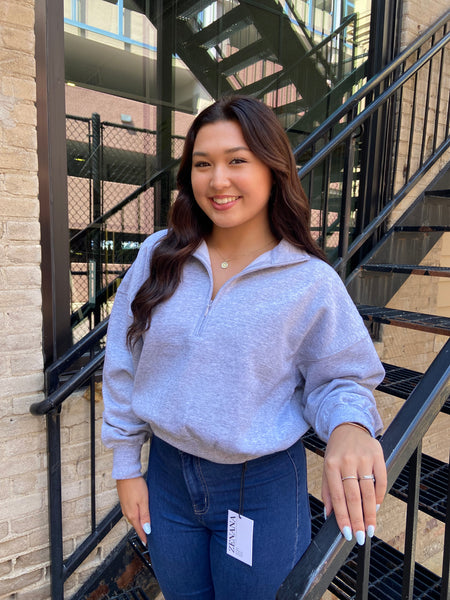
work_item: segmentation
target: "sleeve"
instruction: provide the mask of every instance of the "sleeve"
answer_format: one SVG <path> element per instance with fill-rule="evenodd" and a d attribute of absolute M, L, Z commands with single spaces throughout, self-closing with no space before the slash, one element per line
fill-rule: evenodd
<path fill-rule="evenodd" d="M 304 418 L 322 440 L 327 441 L 334 428 L 343 422 L 356 422 L 364 425 L 374 437 L 382 432 L 382 422 L 377 409 L 373 392 L 384 376 L 384 370 L 368 332 L 354 304 L 341 281 L 333 271 L 333 275 L 327 279 L 326 292 L 318 302 L 318 306 L 302 344 L 302 356 L 300 368 L 304 381 L 304 386 L 302 399 Z"/>
<path fill-rule="evenodd" d="M 149 424 L 137 417 L 132 408 L 132 402 L 135 372 L 139 361 L 141 342 L 137 343 L 131 351 L 126 342 L 127 331 L 133 320 L 131 304 L 137 291 L 148 276 L 150 256 L 148 250 L 149 244 L 144 243 L 135 262 L 126 275 L 117 292 L 108 326 L 102 388 L 104 405 L 102 429 L 102 441 L 105 446 L 113 449 L 113 466 L 112 475 L 114 479 L 134 478 L 141 476 L 141 448 L 151 433 Z"/>

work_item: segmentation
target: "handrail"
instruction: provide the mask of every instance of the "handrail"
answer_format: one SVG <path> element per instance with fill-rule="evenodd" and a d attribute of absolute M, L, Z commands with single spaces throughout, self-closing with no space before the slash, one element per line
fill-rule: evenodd
<path fill-rule="evenodd" d="M 127 196 L 112 208 L 95 219 L 82 230 L 78 231 L 70 240 L 71 244 L 86 236 L 89 231 L 96 228 L 112 216 L 124 208 L 125 206 L 138 197 L 158 180 L 179 164 L 179 159 L 176 159 L 168 164 L 167 166 L 159 170 L 155 173 L 143 184 Z"/>
<path fill-rule="evenodd" d="M 322 46 L 322 42 L 316 46 L 314 39 L 311 35 L 308 29 L 298 15 L 294 5 L 290 0 L 287 0 L 286 3 L 295 20 L 296 24 L 302 30 L 303 34 L 308 41 L 311 47 L 310 50 L 316 49 L 317 50 Z M 356 13 L 352 13 L 346 16 L 336 30 L 333 30 L 325 39 L 329 41 L 348 26 L 353 20 L 356 32 L 357 15 Z M 324 68 L 329 76 L 333 78 L 333 74 L 330 71 L 330 65 L 326 59 L 321 55 L 319 53 L 318 58 Z"/>
<path fill-rule="evenodd" d="M 349 261 L 363 245 L 367 241 L 371 238 L 374 233 L 386 220 L 392 213 L 399 204 L 414 187 L 421 178 L 440 158 L 450 147 L 450 138 L 447 138 L 430 158 L 425 162 L 420 170 L 418 170 L 414 177 L 409 180 L 402 189 L 397 192 L 394 197 L 369 224 L 363 230 L 354 240 L 349 246 L 345 257 L 341 257 L 333 263 L 334 269 L 339 272 L 343 270 Z"/>
<path fill-rule="evenodd" d="M 419 59 L 400 77 L 383 92 L 362 112 L 358 115 L 343 129 L 334 137 L 302 167 L 297 171 L 300 178 L 304 177 L 320 163 L 328 155 L 353 133 L 357 129 L 362 125 L 364 121 L 376 111 L 425 64 L 447 44 L 450 40 L 450 31 L 437 43 Z M 309 145 L 301 144 L 295 151 L 296 155 L 304 151 L 303 146 L 308 147 L 315 141 L 317 141 L 317 131 L 310 136 L 315 139 Z M 348 106 L 345 114 L 358 103 L 353 98 L 359 94 L 359 91 L 347 101 Z M 335 113 L 331 117 L 334 125 L 339 119 Z M 342 119 L 342 110 L 347 104 L 346 102 L 337 112 Z M 374 88 L 370 87 L 370 91 Z M 322 129 L 321 125 L 318 129 Z"/>
<path fill-rule="evenodd" d="M 433 106 L 438 116 L 441 110 L 441 92 L 444 52 L 450 41 L 450 35 L 447 28 L 450 15 L 450 10 L 378 75 L 373 78 L 340 107 L 300 145 L 296 149 L 297 162 L 306 149 L 313 156 L 297 171 L 301 180 L 309 176 L 308 193 L 312 202 L 317 202 L 320 194 L 321 210 L 324 215 L 328 215 L 328 208 L 332 161 L 340 161 L 341 168 L 342 194 L 338 211 L 340 218 L 339 242 L 334 267 L 344 279 L 347 273 L 347 265 L 366 242 L 376 243 L 382 229 L 393 210 L 418 181 L 443 154 L 449 145 L 448 122 L 450 118 L 450 110 L 444 106 L 440 121 L 444 127 L 438 127 L 439 116 L 433 125 L 428 125 L 427 119 L 429 111 L 430 98 L 435 98 Z M 399 131 L 402 126 L 403 89 L 410 80 L 415 87 L 422 72 L 427 80 L 425 118 L 425 125 L 420 125 L 422 138 L 420 160 L 414 162 L 414 173 L 410 173 L 411 157 L 416 120 L 416 94 L 414 98 L 410 116 L 409 133 L 408 166 L 401 182 L 397 167 L 398 150 L 392 146 L 399 141 Z M 372 127 L 381 128 L 377 150 L 366 144 L 364 160 L 359 159 L 359 168 L 355 168 L 354 162 L 357 149 L 357 131 L 362 132 L 361 140 Z M 428 126 L 432 129 L 432 155 L 427 159 L 424 151 Z M 436 81 L 429 74 L 434 60 L 441 61 L 438 65 L 439 77 Z M 385 108 L 398 103 L 397 111 L 388 110 L 390 121 L 385 123 Z M 405 61 L 417 50 L 414 63 L 407 69 Z M 420 56 L 419 50 L 432 38 L 431 47 Z M 357 115 L 356 106 L 365 99 L 365 105 L 363 110 Z M 440 29 L 443 36 L 436 41 L 436 34 Z M 320 139 L 321 148 L 316 153 L 315 148 Z M 447 109 L 447 124 L 442 123 L 444 117 Z M 351 223 L 353 209 L 357 218 Z M 319 177 L 313 176 L 323 172 L 323 180 Z M 397 135 L 397 142 L 393 141 L 393 135 Z M 322 217 L 324 224 L 328 217 Z M 390 77 L 395 72 L 396 77 Z"/>
<path fill-rule="evenodd" d="M 324 137 L 331 127 L 337 123 L 362 101 L 361 100 L 378 87 L 387 77 L 393 73 L 416 51 L 436 33 L 447 22 L 450 17 L 450 10 L 449 10 L 440 18 L 418 38 L 413 42 L 386 67 L 372 78 L 335 111 L 319 126 L 310 134 L 306 140 L 297 146 L 293 151 L 296 156 L 300 155 L 313 145 L 320 139 Z"/>
<path fill-rule="evenodd" d="M 345 18 L 341 25 L 315 46 L 309 50 L 296 61 L 290 65 L 288 69 L 283 70 L 278 73 L 279 77 L 286 77 L 289 73 L 298 68 L 301 62 L 309 58 L 318 52 L 321 48 L 327 44 L 339 34 L 341 30 L 345 29 L 350 24 L 352 20 L 357 21 L 357 17 L 356 13 L 353 13 Z M 272 84 L 271 80 L 258 94 L 259 99 L 267 92 Z"/>
<path fill-rule="evenodd" d="M 437 415 L 450 394 L 450 340 L 448 340 L 410 396 L 400 409 L 380 441 L 385 457 L 388 476 L 388 492 L 392 486 Z M 278 591 L 277 600 L 320 600 L 353 547 L 355 542 L 346 542 L 339 530 L 334 515 L 331 515 L 315 536 L 306 552 L 288 576 Z"/>
<path fill-rule="evenodd" d="M 104 360 L 105 350 L 103 349 L 86 365 L 79 370 L 68 380 L 64 383 L 54 392 L 41 402 L 35 403 L 30 406 L 30 412 L 34 415 L 45 415 L 60 407 L 65 400 L 74 392 L 78 389 L 81 384 L 100 368 Z"/>

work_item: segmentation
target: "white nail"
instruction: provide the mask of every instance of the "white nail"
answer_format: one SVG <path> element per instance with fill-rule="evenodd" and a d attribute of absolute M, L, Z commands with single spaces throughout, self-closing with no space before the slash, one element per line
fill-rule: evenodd
<path fill-rule="evenodd" d="M 148 535 L 151 533 L 151 526 L 148 522 L 144 524 L 143 527 L 144 532 Z"/>
<path fill-rule="evenodd" d="M 380 504 L 377 504 L 376 507 L 376 512 L 378 512 L 380 508 Z"/>
<path fill-rule="evenodd" d="M 364 531 L 360 530 L 358 530 L 355 534 L 356 539 L 357 543 L 361 546 L 364 545 L 365 541 L 365 535 Z"/>
<path fill-rule="evenodd" d="M 324 508 L 324 520 L 327 520 L 327 511 L 325 507 Z"/>
<path fill-rule="evenodd" d="M 374 535 L 375 529 L 373 525 L 369 525 L 367 530 L 367 534 L 369 538 L 372 538 Z"/>
<path fill-rule="evenodd" d="M 351 541 L 352 539 L 352 531 L 350 527 L 349 526 L 345 526 L 342 531 L 343 536 L 344 536 L 347 541 Z"/>

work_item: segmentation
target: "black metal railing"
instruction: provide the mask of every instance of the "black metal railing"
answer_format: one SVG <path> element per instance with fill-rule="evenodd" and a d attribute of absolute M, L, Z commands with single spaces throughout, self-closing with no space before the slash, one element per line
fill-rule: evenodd
<path fill-rule="evenodd" d="M 74 342 L 78 340 L 110 313 L 111 300 L 124 273 L 136 256 L 142 241 L 153 231 L 162 226 L 160 217 L 167 208 L 158 205 L 160 197 L 154 190 L 164 180 L 173 180 L 176 158 L 180 156 L 183 138 L 179 136 L 171 136 L 173 162 L 158 170 L 156 164 L 156 131 L 102 121 L 98 113 L 94 113 L 90 119 L 66 116 L 67 141 L 71 277 L 71 323 Z"/>
<path fill-rule="evenodd" d="M 119 520 L 121 515 L 118 505 L 101 519 L 97 520 L 96 487 L 96 410 L 95 393 L 104 357 L 104 340 L 107 325 L 104 320 L 46 371 L 46 399 L 31 406 L 32 414 L 46 416 L 48 437 L 50 534 L 52 574 L 52 599 L 64 599 L 64 584 Z M 387 178 L 380 180 L 381 207 L 369 226 L 350 227 L 351 214 L 357 210 L 354 191 L 359 187 L 365 188 L 354 168 L 352 157 L 359 133 L 371 127 L 371 122 L 382 108 L 397 101 L 397 114 L 402 112 L 402 95 L 408 82 L 440 56 L 438 72 L 439 90 L 443 78 L 444 50 L 449 38 L 446 30 L 449 13 L 436 26 L 424 35 L 432 47 L 423 53 L 424 36 L 398 58 L 392 66 L 370 82 L 350 100 L 313 135 L 312 140 L 296 150 L 299 160 L 308 153 L 313 157 L 299 170 L 302 178 L 310 177 L 307 187 L 313 193 L 316 185 L 315 172 L 327 172 L 323 206 L 322 243 L 326 249 L 330 224 L 330 200 L 325 193 L 336 165 L 333 153 L 337 151 L 345 153 L 347 166 L 343 171 L 344 182 L 339 199 L 339 241 L 335 265 L 343 275 L 352 258 L 375 233 L 381 230 L 386 219 L 400 200 L 448 147 L 449 110 L 443 111 L 444 99 L 437 92 L 435 108 L 445 115 L 444 136 L 439 128 L 434 128 L 430 153 L 421 150 L 417 166 L 410 160 L 406 180 L 396 183 L 393 176 L 395 159 L 385 168 Z M 79 388 L 87 388 L 89 404 L 90 500 L 90 530 L 73 552 L 64 558 L 64 545 L 61 458 L 61 410 Z M 390 486 L 410 456 L 419 448 L 421 439 L 448 395 L 449 369 L 449 346 L 448 342 L 383 437 L 383 447 L 387 457 Z M 281 590 L 280 600 L 303 597 L 312 600 L 326 588 L 352 546 L 342 539 L 334 519 L 330 518 L 321 529 L 303 560 L 301 569 L 296 567 Z M 89 230 L 103 223 L 104 214 L 93 220 L 85 230 Z M 364 589 L 367 572 L 366 562 L 361 571 L 360 589 Z M 424 96 L 432 98 L 430 77 L 426 76 L 429 92 Z M 413 57 L 417 59 L 408 69 L 405 62 Z M 401 124 L 398 116 L 394 128 L 399 133 Z M 395 155 L 398 151 L 398 144 L 389 150 Z M 300 589 L 311 595 L 299 596 Z M 448 580 L 448 568 L 442 575 Z M 394 194 L 391 200 L 387 194 L 390 190 Z M 417 127 L 417 114 L 412 120 Z M 345 129 L 340 121 L 347 121 Z M 414 144 L 409 144 L 410 153 Z"/>
<path fill-rule="evenodd" d="M 72 232 L 70 243 L 72 261 L 84 265 L 84 269 L 78 273 L 84 277 L 87 299 L 80 295 L 77 303 L 72 303 L 71 325 L 73 329 L 91 315 L 95 317 L 90 326 L 94 326 L 109 314 L 110 307 L 108 304 L 112 299 L 118 286 L 126 271 L 137 255 L 140 245 L 149 234 L 163 225 L 156 222 L 153 216 L 154 200 L 153 193 L 151 198 L 152 208 L 150 219 L 140 225 L 135 223 L 142 208 L 142 198 L 148 205 L 148 199 L 144 198 L 147 192 L 155 187 L 159 181 L 170 175 L 179 162 L 175 159 L 169 166 L 153 173 L 147 181 L 109 209 L 101 213 L 84 228 Z M 123 218 L 124 209 L 131 213 L 133 223 L 129 221 L 127 226 Z M 90 280 L 95 276 L 95 282 L 91 285 Z"/>
<path fill-rule="evenodd" d="M 402 599 L 413 599 L 412 587 L 414 583 L 415 522 L 417 518 L 417 502 L 420 484 L 420 464 L 422 439 L 446 402 L 450 393 L 450 339 L 433 362 L 408 399 L 397 414 L 381 439 L 388 473 L 388 491 L 391 489 L 398 476 L 410 459 L 413 460 L 408 491 L 407 517 Z M 277 596 L 277 600 L 320 600 L 331 583 L 355 544 L 345 540 L 339 530 L 334 515 L 331 515 L 314 538 L 313 542 L 282 585 Z M 358 576 L 357 583 L 356 598 L 363 599 L 368 597 L 368 580 L 370 560 L 370 543 L 359 549 L 357 570 Z M 448 548 L 444 551 L 442 575 L 442 600 L 448 598 L 449 562 Z M 447 513 L 445 538 L 448 542 L 450 533 Z"/>
<path fill-rule="evenodd" d="M 450 145 L 449 129 L 450 107 L 445 81 L 446 50 L 450 41 L 448 30 L 450 11 L 448 12 L 379 74 L 371 79 L 295 149 L 300 176 L 312 206 L 312 216 L 319 242 L 335 262 L 335 267 L 343 277 L 358 258 L 358 253 L 369 240 L 374 244 L 384 233 L 387 220 L 394 209 L 419 180 L 439 159 Z M 327 231 L 330 221 L 339 220 L 339 235 L 330 235 Z M 377 145 L 370 143 L 374 130 L 383 124 L 384 135 L 378 136 Z M 406 161 L 403 166 L 399 164 L 399 155 Z"/>
<path fill-rule="evenodd" d="M 104 538 L 122 517 L 120 506 L 116 505 L 111 511 L 98 522 L 97 518 L 96 491 L 96 435 L 95 426 L 96 416 L 95 386 L 104 361 L 104 339 L 106 335 L 108 319 L 105 319 L 78 343 L 73 346 L 67 353 L 47 369 L 45 375 L 46 398 L 41 402 L 33 404 L 30 408 L 32 415 L 46 415 L 49 480 L 48 485 L 50 541 L 51 581 L 51 597 L 55 600 L 62 600 L 64 596 L 64 583 Z M 88 426 L 90 474 L 89 506 L 90 518 L 90 530 L 84 539 L 68 557 L 64 560 L 64 534 L 63 527 L 61 413 L 62 405 L 78 390 L 86 386 L 89 396 L 89 415 Z M 78 362 L 86 356 L 90 357 L 86 365 L 80 368 Z M 72 371 L 76 372 L 70 376 L 66 375 Z"/>

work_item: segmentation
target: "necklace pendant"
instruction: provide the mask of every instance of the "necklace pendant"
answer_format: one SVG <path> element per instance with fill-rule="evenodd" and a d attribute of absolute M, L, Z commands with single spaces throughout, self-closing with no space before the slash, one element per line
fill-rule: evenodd
<path fill-rule="evenodd" d="M 223 261 L 221 264 L 221 268 L 223 269 L 227 269 L 229 265 L 230 264 L 226 261 Z"/>

